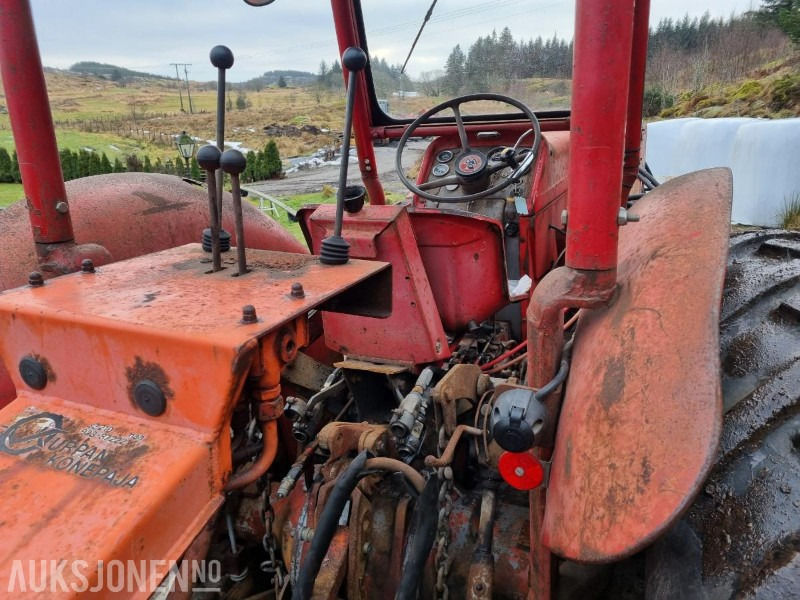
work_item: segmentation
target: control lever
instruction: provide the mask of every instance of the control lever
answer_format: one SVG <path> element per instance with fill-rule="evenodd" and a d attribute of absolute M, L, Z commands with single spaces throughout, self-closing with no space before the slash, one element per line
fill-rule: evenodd
<path fill-rule="evenodd" d="M 222 153 L 220 160 L 221 170 L 231 176 L 233 209 L 234 213 L 238 275 L 243 275 L 247 273 L 246 254 L 246 248 L 244 235 L 242 205 L 240 182 L 240 174 L 245 170 L 247 162 L 245 157 L 240 151 L 233 149 L 229 149 Z"/>
<path fill-rule="evenodd" d="M 363 50 L 357 47 L 348 47 L 342 55 L 342 65 L 349 72 L 348 79 L 344 129 L 342 148 L 334 230 L 333 235 L 323 240 L 321 244 L 320 261 L 324 264 L 334 265 L 347 263 L 349 259 L 349 244 L 341 237 L 347 182 L 347 175 L 349 164 L 349 154 L 355 96 L 358 79 L 358 72 L 364 69 L 367 63 L 367 55 Z"/>
<path fill-rule="evenodd" d="M 217 45 L 210 50 L 210 60 L 212 65 L 218 69 L 217 98 L 216 133 L 216 146 L 220 153 L 224 152 L 225 128 L 225 106 L 226 84 L 226 70 L 231 68 L 234 63 L 234 56 L 231 50 L 223 45 Z M 222 214 L 223 186 L 224 178 L 220 169 L 217 173 L 217 204 L 218 226 L 222 231 Z M 223 238 L 228 232 L 222 232 Z"/>
<path fill-rule="evenodd" d="M 199 166 L 205 170 L 207 175 L 207 184 L 209 207 L 210 234 L 212 259 L 212 268 L 214 272 L 221 270 L 220 241 L 220 219 L 218 211 L 216 177 L 216 173 L 220 166 L 220 158 L 221 154 L 219 149 L 211 145 L 206 145 L 199 149 L 196 156 Z"/>

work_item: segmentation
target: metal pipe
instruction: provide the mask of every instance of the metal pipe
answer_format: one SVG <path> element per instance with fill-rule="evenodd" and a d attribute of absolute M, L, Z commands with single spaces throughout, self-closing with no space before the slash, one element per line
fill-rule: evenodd
<path fill-rule="evenodd" d="M 0 70 L 25 193 L 28 203 L 30 220 L 36 244 L 55 244 L 74 241 L 74 235 L 60 163 L 57 145 L 30 5 L 28 0 L 6 0 L 0 4 Z M 45 249 L 37 247 L 37 254 L 42 255 Z"/>
<path fill-rule="evenodd" d="M 400 472 L 419 494 L 423 493 L 425 485 L 425 480 L 423 476 L 409 465 L 398 460 L 386 457 L 375 457 L 367 460 L 365 466 L 365 470 L 377 470 L 391 472 Z"/>
<path fill-rule="evenodd" d="M 474 436 L 481 436 L 483 432 L 481 429 L 463 424 L 456 427 L 446 447 L 439 458 L 432 455 L 425 456 L 425 465 L 429 467 L 434 467 L 438 468 L 447 466 L 452 462 L 456 447 L 460 439 L 464 433 Z"/>
<path fill-rule="evenodd" d="M 345 190 L 347 186 L 347 178 L 349 161 L 350 140 L 352 129 L 354 102 L 357 85 L 358 76 L 358 72 L 353 72 L 347 82 L 347 89 L 345 115 L 344 130 L 342 143 L 337 196 L 336 214 L 334 232 L 334 236 L 341 236 L 343 219 Z"/>
<path fill-rule="evenodd" d="M 362 180 L 367 190 L 370 204 L 379 205 L 385 204 L 385 198 L 383 188 L 378 176 L 370 126 L 371 114 L 365 76 L 363 72 L 356 76 L 363 79 L 358 92 L 355 96 L 355 106 L 353 122 L 355 140 Z M 349 0 L 331 0 L 335 27 L 340 55 L 349 47 L 363 47 L 359 35 L 354 3 Z M 342 70 L 346 83 L 349 79 L 349 71 L 343 63 Z"/>
<path fill-rule="evenodd" d="M 278 443 L 278 432 L 276 420 L 271 420 L 263 423 L 262 428 L 263 449 L 261 454 L 257 460 L 248 469 L 232 474 L 225 487 L 225 491 L 228 492 L 244 487 L 254 482 L 265 473 L 269 469 L 273 462 L 277 453 Z"/>
<path fill-rule="evenodd" d="M 569 185 L 566 266 L 580 270 L 611 270 L 617 267 L 618 215 L 620 204 L 625 128 L 631 70 L 634 0 L 577 0 L 576 14 L 569 168 Z"/>
<path fill-rule="evenodd" d="M 628 101 L 622 191 L 620 205 L 625 206 L 633 185 L 637 178 L 641 153 L 641 131 L 645 77 L 649 32 L 650 0 L 636 0 L 634 11 L 634 18 L 629 91 Z"/>

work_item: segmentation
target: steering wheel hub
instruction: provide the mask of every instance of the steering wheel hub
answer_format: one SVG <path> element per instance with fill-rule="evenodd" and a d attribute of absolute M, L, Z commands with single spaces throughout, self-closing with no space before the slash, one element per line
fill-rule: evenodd
<path fill-rule="evenodd" d="M 473 150 L 461 155 L 456 162 L 455 172 L 464 179 L 471 182 L 482 177 L 485 173 L 488 162 L 486 157 L 483 153 Z"/>

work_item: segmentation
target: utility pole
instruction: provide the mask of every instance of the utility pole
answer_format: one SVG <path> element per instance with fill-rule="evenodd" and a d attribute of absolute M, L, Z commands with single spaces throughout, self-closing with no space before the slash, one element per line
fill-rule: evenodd
<path fill-rule="evenodd" d="M 176 70 L 176 79 L 179 83 L 178 88 L 179 92 L 180 102 L 181 111 L 185 113 L 184 106 L 182 96 L 182 91 L 180 87 L 181 83 L 178 68 L 180 64 L 178 63 L 169 63 L 173 66 L 175 66 Z"/>
<path fill-rule="evenodd" d="M 190 114 L 193 114 L 193 107 L 191 98 L 189 81 L 188 76 L 188 66 L 191 66 L 191 64 L 183 64 L 186 80 L 187 90 L 187 94 L 189 106 Z"/>

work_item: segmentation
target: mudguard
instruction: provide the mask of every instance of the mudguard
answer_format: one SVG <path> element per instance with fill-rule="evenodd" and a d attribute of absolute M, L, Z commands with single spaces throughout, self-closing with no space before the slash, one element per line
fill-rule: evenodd
<path fill-rule="evenodd" d="M 557 555 L 580 562 L 609 562 L 628 556 L 650 543 L 690 505 L 715 460 L 722 422 L 718 321 L 729 237 L 732 185 L 728 169 L 711 169 L 676 178 L 637 201 L 631 211 L 642 219 L 623 228 L 620 234 L 618 286 L 614 299 L 606 308 L 584 311 L 580 319 L 568 383 L 558 427 L 547 497 L 542 542 Z"/>

